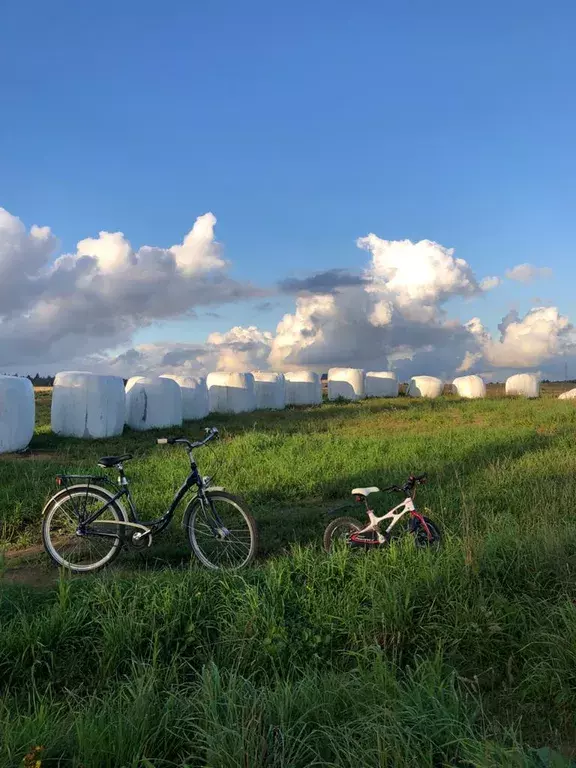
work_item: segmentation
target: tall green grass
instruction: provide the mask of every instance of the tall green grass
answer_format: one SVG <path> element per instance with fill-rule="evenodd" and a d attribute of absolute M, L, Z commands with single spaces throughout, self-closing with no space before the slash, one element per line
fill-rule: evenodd
<path fill-rule="evenodd" d="M 450 398 L 436 403 L 376 402 L 222 419 L 227 436 L 205 463 L 207 473 L 221 461 L 228 466 L 219 479 L 249 499 L 263 534 L 264 551 L 256 567 L 236 574 L 212 574 L 188 562 L 181 533 L 136 558 L 122 557 L 117 567 L 92 578 L 62 578 L 46 589 L 27 589 L 0 581 L 0 766 L 18 766 L 32 746 L 42 746 L 42 766 L 159 768 L 356 766 L 534 766 L 547 765 L 540 749 L 548 745 L 568 755 L 574 750 L 576 729 L 576 524 L 574 509 L 573 407 L 550 400 L 465 403 Z M 445 546 L 438 552 L 417 552 L 407 540 L 366 556 L 341 552 L 329 558 L 321 552 L 319 536 L 326 521 L 323 511 L 357 484 L 398 482 L 410 471 L 429 470 L 431 484 L 420 499 L 446 530 Z M 54 439 L 41 425 L 36 448 L 55 452 L 48 462 L 0 462 L 6 497 L 12 504 L 11 541 L 34 541 L 43 493 L 51 490 L 47 479 L 56 466 L 91 469 L 97 455 L 128 449 L 141 453 L 131 473 L 147 513 L 162 506 L 186 469 L 183 455 L 154 447 L 154 436 L 128 436 L 96 445 Z M 21 467 L 33 483 L 29 492 L 5 467 Z"/>

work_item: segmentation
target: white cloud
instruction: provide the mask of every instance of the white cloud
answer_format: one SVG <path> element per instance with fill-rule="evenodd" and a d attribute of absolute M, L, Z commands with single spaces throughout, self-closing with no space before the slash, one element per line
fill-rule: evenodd
<path fill-rule="evenodd" d="M 68 359 L 81 349 L 88 354 L 129 342 L 134 331 L 158 319 L 194 313 L 194 307 L 225 303 L 265 293 L 249 284 L 237 282 L 229 277 L 221 246 L 214 238 L 215 217 L 210 213 L 200 216 L 182 243 L 166 248 L 144 246 L 135 251 L 122 232 L 100 232 L 98 237 L 80 240 L 75 253 L 53 258 L 57 243 L 49 228 L 32 227 L 29 234 L 19 219 L 0 208 L 0 362 L 5 369 L 18 365 L 34 365 L 39 358 L 47 362 Z"/>
<path fill-rule="evenodd" d="M 216 369 L 226 371 L 243 371 L 257 369 L 262 367 L 266 368 L 273 337 L 270 332 L 262 331 L 255 326 L 245 327 L 236 326 L 224 334 L 220 333 L 211 333 L 207 340 L 207 344 L 212 347 L 212 353 L 217 356 Z"/>
<path fill-rule="evenodd" d="M 575 340 L 572 327 L 567 317 L 561 315 L 556 307 L 541 307 L 532 309 L 521 319 L 515 311 L 508 314 L 500 325 L 501 335 L 500 340 L 485 339 L 482 348 L 485 362 L 496 367 L 507 367 L 530 368 L 539 366 L 566 352 L 573 353 Z"/>
<path fill-rule="evenodd" d="M 480 281 L 480 286 L 483 291 L 489 291 L 499 286 L 502 282 L 500 277 L 496 276 L 487 276 Z"/>
<path fill-rule="evenodd" d="M 428 240 L 418 242 L 384 240 L 372 234 L 357 240 L 357 245 L 371 256 L 361 276 L 339 268 L 279 282 L 280 293 L 296 292 L 295 310 L 284 315 L 273 334 L 252 325 L 210 334 L 204 343 L 169 342 L 131 346 L 135 331 L 163 318 L 195 314 L 195 309 L 267 294 L 255 286 L 230 279 L 222 247 L 214 237 L 215 218 L 211 213 L 200 216 L 181 243 L 167 248 L 144 246 L 135 250 L 122 232 L 103 232 L 79 241 L 75 253 L 55 257 L 58 243 L 48 227 L 32 227 L 29 232 L 18 219 L 0 208 L 0 371 L 48 372 L 66 368 L 86 368 L 129 376 L 135 373 L 206 373 L 212 370 L 246 370 L 269 367 L 284 370 L 298 366 L 323 371 L 332 366 L 348 365 L 375 369 L 394 368 L 402 378 L 421 372 L 449 377 L 455 372 L 547 368 L 557 365 L 561 355 L 576 353 L 573 327 L 555 306 L 534 308 L 522 318 L 513 310 L 499 324 L 500 339 L 495 340 L 477 317 L 465 322 L 448 317 L 451 298 L 476 296 L 499 285 L 501 279 L 491 275 L 478 282 L 469 264 L 448 248 Z M 524 280 L 547 274 L 548 270 L 520 264 L 507 272 L 508 278 Z"/>
<path fill-rule="evenodd" d="M 542 278 L 548 278 L 552 276 L 552 269 L 547 267 L 537 267 L 528 263 L 524 263 L 515 266 L 511 269 L 507 270 L 505 274 L 508 279 L 524 283 L 528 283 L 534 280 Z"/>
<path fill-rule="evenodd" d="M 330 295 L 304 295 L 297 298 L 295 313 L 286 314 L 277 328 L 270 357 L 272 367 L 285 368 L 300 365 L 321 369 L 332 365 L 385 366 L 397 363 L 404 369 L 413 369 L 420 364 L 431 364 L 431 358 L 435 354 L 434 366 L 446 369 L 456 367 L 449 358 L 459 354 L 461 360 L 465 353 L 464 346 L 470 334 L 460 323 L 447 320 L 443 306 L 452 296 L 470 296 L 479 293 L 480 287 L 470 267 L 465 260 L 455 257 L 453 250 L 427 240 L 414 243 L 407 241 L 388 241 L 371 234 L 356 241 L 359 247 L 370 252 L 371 260 L 364 273 L 364 283 L 345 287 Z"/>
<path fill-rule="evenodd" d="M 406 318 L 425 322 L 437 318 L 439 306 L 453 295 L 473 295 L 479 292 L 480 287 L 470 267 L 464 259 L 454 257 L 454 250 L 425 239 L 415 243 L 408 240 L 390 241 L 382 239 L 372 233 L 357 240 L 358 246 L 370 252 L 373 260 L 367 271 L 372 283 L 371 290 L 390 298 Z"/>

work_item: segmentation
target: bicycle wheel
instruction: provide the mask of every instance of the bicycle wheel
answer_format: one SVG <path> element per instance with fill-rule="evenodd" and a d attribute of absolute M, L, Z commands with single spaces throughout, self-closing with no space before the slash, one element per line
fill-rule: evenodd
<path fill-rule="evenodd" d="M 201 563 L 210 569 L 239 569 L 249 564 L 255 556 L 257 549 L 257 531 L 256 524 L 251 514 L 243 508 L 241 501 L 237 498 L 224 492 L 209 492 L 205 493 L 206 503 L 198 497 L 191 502 L 188 513 L 188 533 L 190 545 L 194 553 Z"/>
<path fill-rule="evenodd" d="M 428 548 L 436 548 L 440 546 L 442 535 L 439 527 L 433 521 L 426 517 L 422 517 L 426 525 L 426 528 L 419 519 L 413 517 L 411 528 L 411 532 L 414 537 L 414 541 L 417 548 L 421 549 Z"/>
<path fill-rule="evenodd" d="M 45 509 L 42 526 L 42 537 L 44 546 L 48 554 L 56 564 L 76 573 L 94 572 L 112 562 L 119 554 L 122 546 L 123 536 L 122 526 L 116 523 L 125 521 L 123 510 L 115 503 L 108 506 L 88 528 L 84 534 L 77 534 L 81 520 L 95 513 L 107 503 L 111 497 L 107 491 L 97 486 L 84 486 L 78 485 L 57 494 L 49 501 Z"/>
<path fill-rule="evenodd" d="M 325 530 L 323 538 L 323 544 L 325 551 L 329 553 L 339 546 L 349 547 L 348 541 L 351 534 L 361 530 L 363 526 L 355 519 L 348 517 L 341 517 L 335 519 L 329 524 Z"/>

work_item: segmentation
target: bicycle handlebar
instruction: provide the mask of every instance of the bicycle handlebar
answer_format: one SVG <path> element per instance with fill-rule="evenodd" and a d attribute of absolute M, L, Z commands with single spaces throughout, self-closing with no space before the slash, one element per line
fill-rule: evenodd
<path fill-rule="evenodd" d="M 407 482 L 401 487 L 394 485 L 383 489 L 383 491 L 388 492 L 392 492 L 407 493 L 412 491 L 416 485 L 425 484 L 427 477 L 426 473 L 423 474 L 418 476 L 410 476 Z"/>
<path fill-rule="evenodd" d="M 157 438 L 157 444 L 162 445 L 171 445 L 180 444 L 185 445 L 190 450 L 203 446 L 219 435 L 219 430 L 214 427 L 209 427 L 205 429 L 206 437 L 200 441 L 191 442 L 187 438 L 181 437 Z"/>

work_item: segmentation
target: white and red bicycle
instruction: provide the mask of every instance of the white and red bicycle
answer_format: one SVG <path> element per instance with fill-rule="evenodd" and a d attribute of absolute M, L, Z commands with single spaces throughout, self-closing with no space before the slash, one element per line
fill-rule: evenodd
<path fill-rule="evenodd" d="M 416 510 L 414 503 L 417 486 L 426 483 L 426 475 L 410 476 L 408 480 L 402 487 L 392 486 L 382 489 L 376 487 L 356 488 L 351 490 L 356 502 L 364 505 L 369 521 L 365 526 L 353 517 L 339 517 L 330 522 L 325 530 L 323 540 L 325 550 L 330 553 L 339 541 L 348 547 L 367 550 L 375 547 L 386 546 L 392 538 L 392 532 L 397 523 L 408 513 L 408 525 L 403 529 L 405 533 L 413 536 L 417 548 L 438 547 L 441 541 L 441 532 L 436 524 Z M 404 495 L 404 501 L 379 518 L 368 504 L 368 496 L 380 492 L 398 492 Z M 333 510 L 328 514 L 335 514 L 341 511 L 344 506 L 351 506 L 347 503 Z M 382 532 L 380 525 L 386 520 L 391 521 Z"/>

